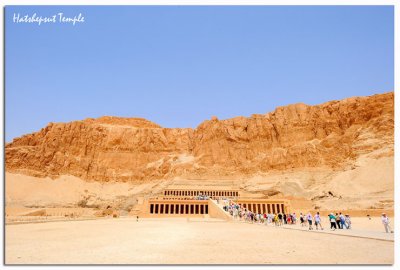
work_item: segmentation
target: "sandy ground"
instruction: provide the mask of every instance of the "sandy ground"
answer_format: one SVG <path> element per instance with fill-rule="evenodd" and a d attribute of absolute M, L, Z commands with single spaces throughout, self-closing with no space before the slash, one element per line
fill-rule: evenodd
<path fill-rule="evenodd" d="M 6 254 L 5 259 L 7 264 L 157 264 L 349 264 L 392 264 L 394 260 L 394 242 L 322 233 L 311 233 L 303 230 L 297 225 L 287 229 L 270 226 L 237 222 L 224 222 L 214 219 L 175 218 L 157 219 L 142 219 L 138 222 L 131 218 L 55 222 L 13 225 L 6 225 Z M 384 233 L 378 219 L 353 218 L 354 231 L 371 236 L 381 237 Z"/>
<path fill-rule="evenodd" d="M 375 208 L 384 209 L 393 209 L 394 203 L 394 162 L 393 157 L 384 157 L 377 159 L 370 157 L 374 152 L 357 158 L 355 166 L 342 170 L 332 170 L 320 168 L 314 168 L 298 170 L 277 172 L 273 171 L 244 180 L 243 184 L 248 191 L 252 192 L 276 190 L 287 196 L 293 196 L 299 198 L 305 198 L 310 201 L 313 198 L 320 197 L 312 202 L 313 205 L 318 206 L 320 210 L 325 210 L 340 209 L 344 210 L 351 209 L 371 209 Z M 292 206 L 297 209 L 314 209 L 314 207 L 303 206 L 295 201 L 293 201 Z M 333 195 L 327 195 L 329 191 Z"/>
<path fill-rule="evenodd" d="M 135 204 L 137 198 L 147 195 L 157 195 L 168 183 L 168 181 L 154 181 L 146 183 L 137 183 L 137 184 L 113 182 L 106 183 L 96 182 L 89 182 L 73 176 L 67 175 L 63 175 L 56 179 L 35 177 L 19 174 L 15 174 L 6 172 L 5 185 L 6 183 L 6 205 L 10 207 L 76 207 L 81 200 L 85 199 L 88 205 L 98 205 L 119 204 L 123 210 L 125 204 Z"/>

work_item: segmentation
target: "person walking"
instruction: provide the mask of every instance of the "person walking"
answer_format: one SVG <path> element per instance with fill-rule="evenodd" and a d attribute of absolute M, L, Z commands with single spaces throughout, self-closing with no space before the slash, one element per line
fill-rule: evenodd
<path fill-rule="evenodd" d="M 330 213 L 328 216 L 329 220 L 330 220 L 331 226 L 330 228 L 334 230 L 336 230 L 336 219 L 335 215 L 332 214 L 334 213 Z"/>
<path fill-rule="evenodd" d="M 321 230 L 323 230 L 323 228 L 321 222 L 321 218 L 318 211 L 314 217 L 315 224 L 316 228 L 317 231 L 318 229 L 318 225 L 319 225 Z"/>
<path fill-rule="evenodd" d="M 309 226 L 309 230 L 313 230 L 312 225 L 312 216 L 309 211 L 308 214 L 307 213 L 306 218 L 308 222 Z"/>
<path fill-rule="evenodd" d="M 279 213 L 278 216 L 279 222 L 279 226 L 282 226 L 283 222 L 282 221 L 283 217 L 282 213 Z"/>
<path fill-rule="evenodd" d="M 385 213 L 383 213 L 382 216 L 382 222 L 384 226 L 386 233 L 392 233 L 392 231 L 390 225 L 389 226 L 390 221 L 389 219 Z"/>
<path fill-rule="evenodd" d="M 340 219 L 340 224 L 342 229 L 346 228 L 345 227 L 345 217 L 340 211 L 339 215 Z"/>
<path fill-rule="evenodd" d="M 278 216 L 275 212 L 274 214 L 274 220 L 275 226 L 276 226 L 280 225 L 278 223 Z"/>
<path fill-rule="evenodd" d="M 304 225 L 304 217 L 302 213 L 300 213 L 300 224 L 302 228 Z"/>
<path fill-rule="evenodd" d="M 284 224 L 287 224 L 287 216 L 284 212 L 283 217 Z"/>
<path fill-rule="evenodd" d="M 342 229 L 341 226 L 340 217 L 338 213 L 337 212 L 335 216 L 336 222 L 338 229 Z"/>
<path fill-rule="evenodd" d="M 345 224 L 347 229 L 351 229 L 351 219 L 349 215 L 345 215 Z"/>

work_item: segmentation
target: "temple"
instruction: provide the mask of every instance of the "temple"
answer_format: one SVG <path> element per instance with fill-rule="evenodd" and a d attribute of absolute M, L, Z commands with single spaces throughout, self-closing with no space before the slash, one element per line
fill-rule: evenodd
<path fill-rule="evenodd" d="M 239 187 L 215 186 L 197 185 L 195 189 L 192 185 L 173 185 L 163 190 L 160 196 L 143 199 L 140 206 L 131 211 L 131 215 L 138 215 L 142 217 L 213 217 L 227 219 L 231 218 L 228 213 L 223 210 L 223 206 L 232 201 L 253 212 L 258 214 L 271 213 L 290 213 L 290 204 L 288 200 L 282 199 L 276 199 L 260 198 L 260 194 L 253 194 L 242 191 Z"/>

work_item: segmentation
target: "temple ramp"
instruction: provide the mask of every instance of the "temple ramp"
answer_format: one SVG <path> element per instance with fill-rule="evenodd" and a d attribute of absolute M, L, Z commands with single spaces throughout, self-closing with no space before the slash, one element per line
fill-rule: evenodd
<path fill-rule="evenodd" d="M 222 206 L 218 204 L 215 200 L 210 199 L 208 200 L 209 204 L 209 216 L 215 218 L 222 219 L 228 221 L 234 221 L 233 216 L 232 216 L 227 212 L 223 210 Z"/>

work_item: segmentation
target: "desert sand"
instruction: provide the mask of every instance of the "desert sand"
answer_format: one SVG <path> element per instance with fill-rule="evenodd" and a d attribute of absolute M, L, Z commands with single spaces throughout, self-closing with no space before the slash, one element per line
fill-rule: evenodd
<path fill-rule="evenodd" d="M 286 225 L 287 229 L 270 226 L 237 222 L 226 222 L 215 219 L 177 218 L 155 219 L 140 219 L 138 223 L 134 218 L 104 219 L 84 221 L 54 222 L 35 224 L 6 225 L 6 264 L 176 264 L 338 264 L 392 264 L 394 260 L 394 247 L 393 234 L 385 234 L 378 218 L 371 219 L 353 218 L 353 230 L 321 233 L 302 231 L 300 225 Z M 362 236 L 354 237 L 339 235 L 344 233 Z M 368 237 L 387 240 L 368 239 L 363 237 Z"/>

